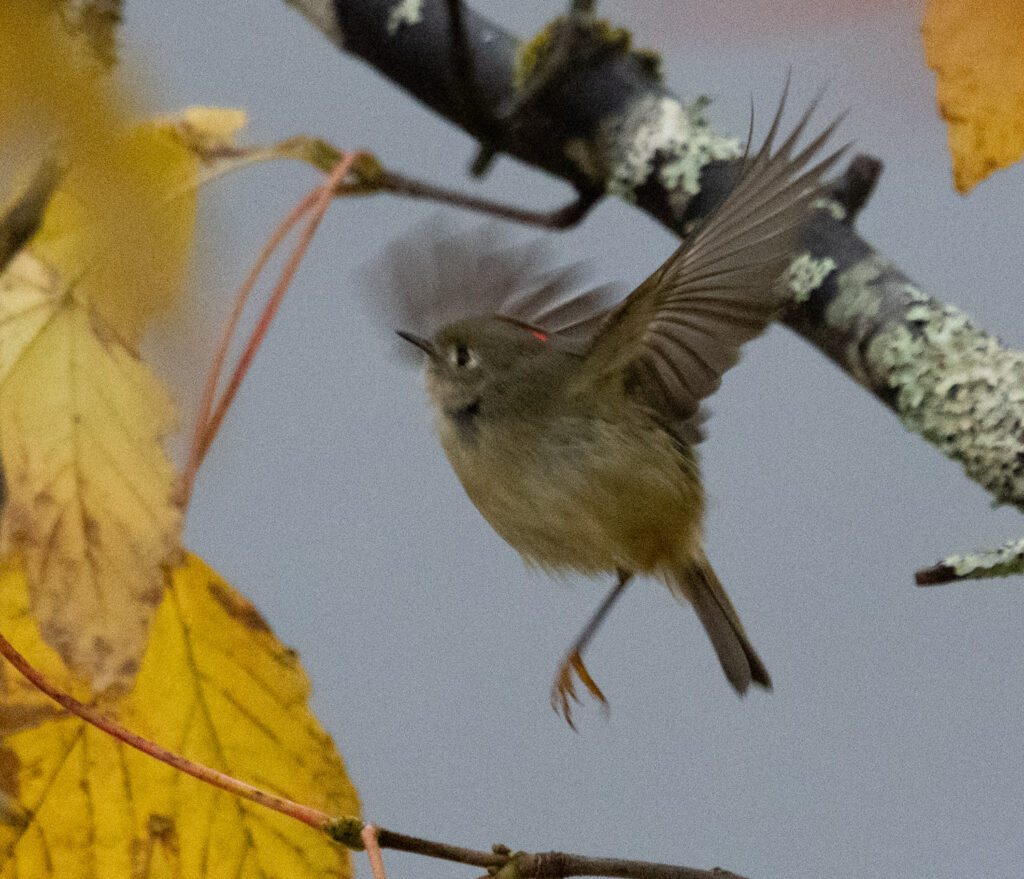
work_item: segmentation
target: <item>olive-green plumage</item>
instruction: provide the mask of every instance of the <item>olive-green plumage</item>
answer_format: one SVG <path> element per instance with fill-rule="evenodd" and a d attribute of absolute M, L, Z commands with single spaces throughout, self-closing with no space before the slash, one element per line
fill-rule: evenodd
<path fill-rule="evenodd" d="M 820 188 L 820 179 L 838 153 L 808 167 L 834 125 L 795 156 L 791 154 L 809 114 L 774 154 L 772 150 L 781 108 L 764 147 L 746 162 L 735 188 L 699 232 L 687 239 L 657 271 L 619 305 L 602 313 L 583 342 L 540 321 L 524 321 L 501 312 L 453 322 L 426 338 L 400 333 L 428 353 L 427 386 L 443 448 L 469 497 L 494 529 L 528 561 L 552 572 L 620 573 L 620 588 L 632 573 L 655 576 L 695 608 L 730 682 L 742 694 L 752 681 L 769 688 L 771 681 L 701 547 L 705 501 L 694 446 L 699 439 L 700 402 L 718 387 L 722 373 L 737 361 L 740 345 L 762 331 L 779 309 L 777 283 Z M 589 626 L 568 659 L 594 694 L 600 693 L 582 668 L 579 652 L 593 631 Z M 567 714 L 571 682 L 564 670 L 557 688 Z"/>

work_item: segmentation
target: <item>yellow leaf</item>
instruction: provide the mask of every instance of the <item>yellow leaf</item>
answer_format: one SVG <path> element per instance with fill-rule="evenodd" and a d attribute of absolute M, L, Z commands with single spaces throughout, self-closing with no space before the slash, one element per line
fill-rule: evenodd
<path fill-rule="evenodd" d="M 958 191 L 964 194 L 995 170 L 1007 167 L 1024 157 L 1024 4 L 1016 0 L 929 0 L 922 29 L 928 64 L 936 72 L 939 109 L 949 128 L 949 144 L 953 159 L 954 181 Z"/>
<path fill-rule="evenodd" d="M 77 293 L 129 347 L 137 348 L 147 321 L 176 303 L 181 293 L 183 274 L 191 246 L 195 215 L 195 189 L 186 184 L 195 177 L 195 159 L 177 142 L 152 125 L 135 125 L 111 133 L 96 144 L 100 152 L 82 152 L 70 157 L 67 172 L 45 216 L 43 226 L 31 245 L 32 251 L 55 266 L 64 278 L 76 285 Z"/>
<path fill-rule="evenodd" d="M 298 822 L 205 785 L 119 743 L 74 717 L 50 715 L 37 725 L 9 724 L 0 760 L 0 785 L 10 799 L 6 820 L 0 820 L 0 879 L 44 875 L 90 879 L 137 879 L 166 876 L 211 879 L 317 879 L 352 875 L 347 853 L 318 832 Z M 333 744 L 307 708 L 310 686 L 294 652 L 282 646 L 252 606 L 195 556 L 174 571 L 153 625 L 149 646 L 131 694 L 111 707 L 122 724 L 185 756 L 333 815 L 359 815 L 358 799 Z M 59 686 L 73 686 L 72 678 L 39 636 L 25 610 L 25 584 L 15 560 L 0 566 L 0 630 Z M 19 706 L 21 716 L 30 716 L 44 698 L 7 666 L 2 672 L 7 704 Z"/>
<path fill-rule="evenodd" d="M 163 589 L 162 564 L 177 550 L 182 513 L 174 498 L 178 479 L 160 444 L 175 422 L 173 406 L 154 376 L 74 294 L 62 286 L 54 268 L 22 252 L 0 280 L 0 448 L 7 488 L 0 538 L 4 553 L 16 548 L 23 553 L 31 587 L 31 606 L 45 638 L 97 691 L 129 682 L 145 649 L 147 626 Z"/>
<path fill-rule="evenodd" d="M 145 648 L 147 626 L 163 589 L 162 566 L 178 548 L 182 512 L 175 501 L 176 477 L 160 443 L 174 425 L 174 411 L 165 391 L 135 355 L 147 320 L 176 301 L 193 230 L 199 161 L 192 145 L 176 135 L 171 117 L 140 125 L 131 121 L 118 95 L 125 85 L 98 79 L 43 3 L 6 0 L 0 4 L 0 70 L 5 70 L 0 105 L 0 155 L 11 143 L 32 155 L 59 147 L 63 175 L 36 236 L 0 277 L 0 447 L 9 493 L 0 524 L 0 551 L 22 550 L 29 579 L 32 612 L 37 614 L 43 635 L 95 690 L 128 685 Z M 239 112 L 199 109 L 183 116 L 195 137 L 224 141 L 245 119 Z"/>
<path fill-rule="evenodd" d="M 195 160 L 186 147 L 157 126 L 139 126 L 126 107 L 131 90 L 125 78 L 100 78 L 73 38 L 61 28 L 49 5 L 31 0 L 5 0 L 0 6 L 0 70 L 5 71 L 0 95 L 0 157 L 8 158 L 13 166 L 38 163 L 38 156 L 58 148 L 67 172 L 35 243 L 35 252 L 52 263 L 66 280 L 77 282 L 80 294 L 129 347 L 137 348 L 146 320 L 173 304 L 180 295 L 183 270 L 191 242 L 195 209 L 195 188 L 179 185 L 190 175 L 195 178 Z"/>
<path fill-rule="evenodd" d="M 99 64 L 108 67 L 117 62 L 117 29 L 121 22 L 121 0 L 56 0 L 60 8 L 60 16 L 69 34 L 83 41 Z"/>
<path fill-rule="evenodd" d="M 46 325 L 58 307 L 62 293 L 59 275 L 53 268 L 27 254 L 19 254 L 11 262 L 7 270 L 0 277 L 0 387 L 26 348 Z"/>
<path fill-rule="evenodd" d="M 188 152 L 205 158 L 219 151 L 230 151 L 237 147 L 235 135 L 245 127 L 247 120 L 244 112 L 236 109 L 231 109 L 196 106 L 187 108 L 177 114 L 154 120 L 155 124 L 179 140 Z"/>

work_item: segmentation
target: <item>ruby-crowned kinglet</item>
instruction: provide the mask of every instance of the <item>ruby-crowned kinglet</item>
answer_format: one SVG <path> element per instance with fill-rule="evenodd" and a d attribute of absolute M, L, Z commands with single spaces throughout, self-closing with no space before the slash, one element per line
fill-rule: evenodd
<path fill-rule="evenodd" d="M 719 387 L 722 374 L 737 361 L 740 345 L 762 332 L 781 306 L 780 278 L 821 187 L 820 179 L 842 151 L 811 164 L 836 122 L 796 155 L 791 155 L 812 111 L 803 116 L 792 135 L 773 153 L 785 96 L 762 149 L 744 162 L 735 187 L 700 230 L 686 239 L 665 263 L 617 306 L 590 315 L 594 292 L 569 303 L 557 301 L 558 279 L 518 305 L 448 323 L 428 337 L 398 332 L 427 354 L 426 383 L 443 449 L 470 499 L 496 531 L 528 561 L 552 572 L 618 573 L 617 586 L 568 652 L 552 691 L 552 703 L 569 721 L 574 672 L 597 699 L 605 700 L 582 664 L 581 652 L 603 616 L 634 573 L 655 576 L 694 608 L 733 687 L 742 695 L 752 682 L 770 690 L 771 680 L 702 548 L 702 523 L 705 501 L 694 445 L 700 438 L 700 402 Z M 449 314 L 454 302 L 466 316 L 477 310 L 473 277 L 457 277 L 458 265 L 447 265 Z"/>

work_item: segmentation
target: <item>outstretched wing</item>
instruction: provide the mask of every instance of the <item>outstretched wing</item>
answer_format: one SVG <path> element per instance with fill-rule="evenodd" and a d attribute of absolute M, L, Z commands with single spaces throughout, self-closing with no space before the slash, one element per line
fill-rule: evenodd
<path fill-rule="evenodd" d="M 698 233 L 685 241 L 661 267 L 607 315 L 588 352 L 583 376 L 587 379 L 621 373 L 631 392 L 638 394 L 653 408 L 675 422 L 696 416 L 701 400 L 717 390 L 723 373 L 738 361 L 740 345 L 761 333 L 775 315 L 781 303 L 771 289 L 791 257 L 799 233 L 820 190 L 822 175 L 836 162 L 843 149 L 810 164 L 840 120 L 835 121 L 797 155 L 791 154 L 813 111 L 813 104 L 778 150 L 771 152 L 787 97 L 784 93 L 765 143 L 754 157 L 746 159 L 737 185 Z"/>

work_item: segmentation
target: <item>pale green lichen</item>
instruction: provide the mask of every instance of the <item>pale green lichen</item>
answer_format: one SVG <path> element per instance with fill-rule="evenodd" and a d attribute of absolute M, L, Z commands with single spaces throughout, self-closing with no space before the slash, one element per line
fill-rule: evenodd
<path fill-rule="evenodd" d="M 1024 539 L 1012 540 L 993 550 L 985 550 L 974 553 L 949 557 L 940 562 L 940 566 L 951 569 L 959 579 L 989 578 L 1024 573 Z"/>
<path fill-rule="evenodd" d="M 711 100 L 703 94 L 689 107 L 683 108 L 687 119 L 686 129 L 688 135 L 684 142 L 683 137 L 673 140 L 669 131 L 669 148 L 661 148 L 669 160 L 660 167 L 658 176 L 666 190 L 671 193 L 679 189 L 691 195 L 696 194 L 700 188 L 699 179 L 701 171 L 710 161 L 735 159 L 742 155 L 739 139 L 732 137 L 723 137 L 713 132 L 707 122 L 704 113 Z"/>
<path fill-rule="evenodd" d="M 826 325 L 838 331 L 837 335 L 845 340 L 844 364 L 853 378 L 867 387 L 871 387 L 871 376 L 863 363 L 860 340 L 872 326 L 881 306 L 882 300 L 874 286 L 881 277 L 885 265 L 876 255 L 871 254 L 840 273 L 836 279 L 837 295 L 827 307 L 824 315 Z"/>
<path fill-rule="evenodd" d="M 830 214 L 834 219 L 840 222 L 846 220 L 848 216 L 848 212 L 845 206 L 835 199 L 828 197 L 821 197 L 814 200 L 812 204 L 812 208 L 824 210 Z"/>
<path fill-rule="evenodd" d="M 812 293 L 817 289 L 828 275 L 837 267 L 837 263 L 830 257 L 815 258 L 808 252 L 803 252 L 791 261 L 782 277 L 781 282 L 789 297 L 796 303 L 807 301 Z"/>
<path fill-rule="evenodd" d="M 710 161 L 734 159 L 742 154 L 738 140 L 717 135 L 708 126 L 703 115 L 706 99 L 699 100 L 690 108 L 669 97 L 647 96 L 632 105 L 624 117 L 603 120 L 594 144 L 572 143 L 566 152 L 588 176 L 603 180 L 607 193 L 635 202 L 636 190 L 648 181 L 655 171 L 657 181 L 667 194 L 674 210 L 681 212 L 691 196 L 700 190 L 700 172 Z"/>
<path fill-rule="evenodd" d="M 880 311 L 882 300 L 874 285 L 881 275 L 884 265 L 877 257 L 871 256 L 852 265 L 837 276 L 837 294 L 825 311 L 825 321 L 828 326 L 841 330 L 847 330 L 858 321 L 874 318 Z"/>
<path fill-rule="evenodd" d="M 841 358 L 850 375 L 888 400 L 907 429 L 917 432 L 963 466 L 968 476 L 989 489 L 998 504 L 1013 504 L 1024 510 L 1024 354 L 1004 349 L 995 338 L 974 327 L 961 310 L 931 300 L 912 285 L 894 278 L 887 264 L 872 254 L 837 276 L 837 294 L 824 313 L 825 324 L 839 334 L 845 347 Z M 882 303 L 904 303 L 904 307 L 886 318 Z"/>
<path fill-rule="evenodd" d="M 867 347 L 866 361 L 874 383 L 895 390 L 894 407 L 905 427 L 924 436 L 950 457 L 960 461 L 968 475 L 994 494 L 996 504 L 1011 503 L 1024 509 L 1024 441 L 1021 436 L 1024 419 L 1024 354 L 1004 349 L 995 338 L 975 328 L 959 309 L 930 300 L 909 307 L 902 321 L 894 321 L 876 334 Z"/>
<path fill-rule="evenodd" d="M 897 296 L 917 302 L 922 303 L 932 303 L 931 299 L 914 285 L 910 284 L 908 281 L 899 286 L 895 293 Z"/>
<path fill-rule="evenodd" d="M 906 313 L 906 319 L 911 322 L 926 322 L 930 319 L 932 312 L 932 306 L 925 304 L 912 306 Z"/>
<path fill-rule="evenodd" d="M 389 36 L 394 36 L 403 25 L 414 25 L 420 22 L 422 18 L 422 0 L 398 0 L 392 8 L 389 14 L 386 28 Z"/>

